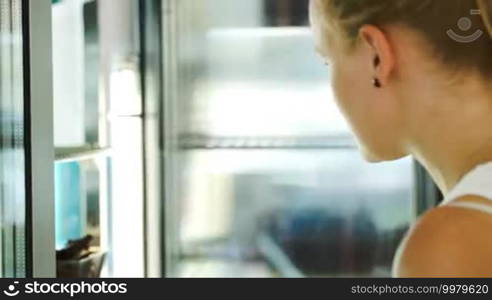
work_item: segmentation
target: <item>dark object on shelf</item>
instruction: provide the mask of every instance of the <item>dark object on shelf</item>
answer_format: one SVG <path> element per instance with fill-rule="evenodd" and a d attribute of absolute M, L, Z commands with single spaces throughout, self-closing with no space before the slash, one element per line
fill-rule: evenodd
<path fill-rule="evenodd" d="M 86 256 L 89 250 L 90 246 L 94 236 L 88 235 L 83 238 L 76 240 L 72 240 L 68 241 L 68 245 L 63 250 L 58 250 L 56 254 L 57 260 L 61 260 L 80 259 Z"/>
<path fill-rule="evenodd" d="M 83 258 L 79 259 L 67 260 L 57 260 L 57 278 L 99 278 L 106 254 L 107 253 L 101 252 L 93 252 Z"/>
<path fill-rule="evenodd" d="M 81 239 L 69 241 L 66 248 L 65 248 L 56 252 L 57 262 L 57 277 L 62 278 L 95 278 L 100 277 L 101 270 L 105 257 L 105 253 L 98 250 L 98 248 L 90 247 L 90 245 L 94 238 L 90 234 Z"/>

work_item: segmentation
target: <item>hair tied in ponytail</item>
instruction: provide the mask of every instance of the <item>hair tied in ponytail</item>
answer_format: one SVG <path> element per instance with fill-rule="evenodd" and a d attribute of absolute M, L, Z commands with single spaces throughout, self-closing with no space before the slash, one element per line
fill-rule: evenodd
<path fill-rule="evenodd" d="M 480 11 L 480 14 L 489 34 L 489 35 L 492 39 L 492 0 L 476 0 L 477 2 L 478 7 Z"/>

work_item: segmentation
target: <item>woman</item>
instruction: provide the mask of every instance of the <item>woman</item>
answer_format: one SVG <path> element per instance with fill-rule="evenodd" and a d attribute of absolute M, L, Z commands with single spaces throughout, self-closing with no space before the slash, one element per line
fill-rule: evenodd
<path fill-rule="evenodd" d="M 408 231 L 395 256 L 393 266 L 393 277 L 492 277 L 492 23 L 492 0 L 311 0 L 310 13 L 317 50 L 331 68 L 333 85 L 338 104 L 356 134 L 360 148 L 367 160 L 374 162 L 394 160 L 411 155 L 424 165 L 446 197 L 442 204 L 424 214 Z"/>

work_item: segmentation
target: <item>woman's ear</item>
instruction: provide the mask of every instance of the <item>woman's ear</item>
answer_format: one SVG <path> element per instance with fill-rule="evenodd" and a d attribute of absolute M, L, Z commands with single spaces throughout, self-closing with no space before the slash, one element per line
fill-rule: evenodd
<path fill-rule="evenodd" d="M 391 75 L 395 68 L 395 54 L 388 35 L 379 28 L 372 25 L 363 25 L 359 32 L 360 38 L 363 46 L 366 46 L 369 52 L 372 66 L 374 71 L 374 76 L 380 83 L 383 86 L 388 84 Z"/>

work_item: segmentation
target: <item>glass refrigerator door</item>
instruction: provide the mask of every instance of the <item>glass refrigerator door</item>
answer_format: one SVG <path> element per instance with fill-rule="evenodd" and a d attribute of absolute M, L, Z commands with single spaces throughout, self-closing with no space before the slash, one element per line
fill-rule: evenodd
<path fill-rule="evenodd" d="M 0 0 L 0 277 L 49 277 L 54 275 L 53 217 L 52 210 L 52 169 L 49 163 L 52 159 L 51 78 L 51 57 L 50 42 L 51 38 L 49 29 L 50 15 L 47 9 L 51 4 L 50 0 L 29 1 L 25 0 Z"/>
<path fill-rule="evenodd" d="M 0 194 L 0 247 L 1 273 L 2 277 L 22 277 L 26 275 L 26 204 L 25 175 L 26 166 L 25 162 L 24 115 L 23 51 L 22 18 L 22 5 L 21 0 L 0 0 L 0 95 Z"/>
<path fill-rule="evenodd" d="M 164 174 L 166 206 L 167 275 L 182 277 L 289 277 L 318 276 L 335 277 L 356 276 L 389 277 L 395 249 L 415 217 L 415 183 L 414 162 L 410 159 L 374 165 L 363 161 L 349 128 L 338 109 L 329 85 L 331 72 L 315 54 L 313 38 L 308 23 L 308 0 L 262 0 L 240 1 L 218 0 L 164 0 L 163 14 L 164 80 Z M 422 212 L 427 203 L 417 201 Z M 430 181 L 422 176 L 420 184 Z"/>
<path fill-rule="evenodd" d="M 57 260 L 57 276 L 62 278 L 73 277 L 141 277 L 145 275 L 144 239 L 143 144 L 143 116 L 140 84 L 139 39 L 139 1 L 129 0 L 112 1 L 86 0 L 61 0 L 52 5 L 53 16 L 54 116 L 55 163 L 55 216 Z M 85 246 L 79 251 L 70 251 L 74 240 Z"/>

